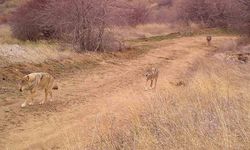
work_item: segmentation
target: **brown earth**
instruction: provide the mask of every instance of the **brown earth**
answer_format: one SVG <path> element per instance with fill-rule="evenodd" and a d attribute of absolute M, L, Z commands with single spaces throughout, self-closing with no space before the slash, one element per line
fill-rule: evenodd
<path fill-rule="evenodd" d="M 82 71 L 66 74 L 68 75 L 57 79 L 59 90 L 54 92 L 54 101 L 41 106 L 36 103 L 34 106 L 21 109 L 20 106 L 24 97 L 20 95 L 16 95 L 15 91 L 9 91 L 7 95 L 3 88 L 0 90 L 5 100 L 1 103 L 0 121 L 1 119 L 0 130 L 0 148 L 4 149 L 88 149 L 87 145 L 93 142 L 96 123 L 101 116 L 109 113 L 115 116 L 118 120 L 126 122 L 129 116 L 127 113 L 129 109 L 135 109 L 140 112 L 140 104 L 144 99 L 148 99 L 174 85 L 171 83 L 184 83 L 188 82 L 186 76 L 195 65 L 198 60 L 204 59 L 207 54 L 214 51 L 219 44 L 231 38 L 230 36 L 225 37 L 223 36 L 214 37 L 214 41 L 213 46 L 207 48 L 206 42 L 203 36 L 198 36 L 194 37 L 187 37 L 153 42 L 161 48 L 152 49 L 144 55 L 133 59 L 121 59 L 116 57 L 102 60 L 98 62 L 98 66 L 91 69 L 85 69 Z M 160 71 L 159 82 L 156 90 L 144 91 L 145 80 L 143 76 L 144 70 L 150 66 L 158 67 Z M 81 140 L 81 146 L 74 144 L 77 140 Z M 43 98 L 42 93 L 36 100 Z"/>

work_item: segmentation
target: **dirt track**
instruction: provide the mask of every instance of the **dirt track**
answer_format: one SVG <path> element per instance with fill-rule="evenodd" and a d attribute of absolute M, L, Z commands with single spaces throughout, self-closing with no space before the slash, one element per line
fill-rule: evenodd
<path fill-rule="evenodd" d="M 165 90 L 171 86 L 170 81 L 185 81 L 185 76 L 199 59 L 202 59 L 207 54 L 215 49 L 215 46 L 207 47 L 203 36 L 198 37 L 189 37 L 177 39 L 162 41 L 156 44 L 165 45 L 160 48 L 151 50 L 145 55 L 135 60 L 128 61 L 122 60 L 113 60 L 102 62 L 100 66 L 88 72 L 84 71 L 73 74 L 65 78 L 61 78 L 58 82 L 61 90 L 54 92 L 54 102 L 41 106 L 37 105 L 23 109 L 20 108 L 21 101 L 17 99 L 17 103 L 12 105 L 12 110 L 6 110 L 1 113 L 2 126 L 4 126 L 0 132 L 0 149 L 59 149 L 65 146 L 65 134 L 72 132 L 78 132 L 74 129 L 79 129 L 85 138 L 81 138 L 82 143 L 88 143 L 91 138 L 92 131 L 94 127 L 96 119 L 100 116 L 107 113 L 111 113 L 121 119 L 127 118 L 126 113 L 132 107 L 139 108 L 141 100 L 149 98 Z M 143 71 L 150 66 L 155 66 L 159 68 L 160 73 L 158 86 L 156 90 L 144 91 L 144 84 Z M 215 37 L 214 40 L 216 46 L 229 38 L 227 37 Z"/>

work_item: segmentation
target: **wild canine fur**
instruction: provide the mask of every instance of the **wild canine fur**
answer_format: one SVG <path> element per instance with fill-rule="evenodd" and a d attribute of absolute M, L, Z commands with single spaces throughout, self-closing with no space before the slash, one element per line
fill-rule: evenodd
<path fill-rule="evenodd" d="M 212 36 L 207 36 L 207 38 L 206 38 L 208 46 L 212 45 L 211 44 L 212 38 Z"/>
<path fill-rule="evenodd" d="M 153 81 L 154 83 L 154 88 L 156 88 L 158 78 L 159 74 L 159 70 L 156 68 L 151 68 L 147 70 L 146 70 L 145 74 L 146 80 L 145 89 L 147 89 L 147 84 L 149 80 L 151 81 L 150 86 L 152 89 L 153 87 Z"/>
<path fill-rule="evenodd" d="M 27 75 L 23 77 L 19 85 L 19 91 L 22 92 L 26 91 L 30 92 L 30 97 L 31 103 L 30 101 L 29 105 L 33 105 L 34 97 L 35 97 L 38 90 L 45 90 L 45 99 L 39 103 L 42 105 L 47 101 L 48 93 L 50 96 L 52 102 L 52 90 L 58 90 L 58 86 L 55 84 L 54 77 L 47 73 L 42 73 L 42 72 L 40 73 L 32 73 Z M 27 102 L 27 98 L 22 105 L 21 106 L 21 107 L 25 107 Z"/>

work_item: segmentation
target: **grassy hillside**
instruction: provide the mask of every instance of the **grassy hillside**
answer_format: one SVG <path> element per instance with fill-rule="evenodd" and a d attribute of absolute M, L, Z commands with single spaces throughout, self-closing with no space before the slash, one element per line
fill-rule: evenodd
<path fill-rule="evenodd" d="M 244 64 L 235 62 L 228 62 L 218 59 L 211 53 L 211 55 L 196 61 L 195 65 L 190 67 L 188 71 L 180 77 L 181 81 L 177 83 L 171 83 L 165 86 L 166 90 L 151 98 L 143 100 L 144 104 L 139 106 L 144 110 L 143 113 L 138 113 L 132 106 L 130 111 L 125 113 L 130 114 L 131 118 L 126 125 L 120 126 L 120 124 L 116 124 L 115 115 L 107 114 L 103 122 L 100 121 L 99 126 L 95 127 L 100 131 L 96 134 L 97 143 L 92 145 L 91 149 L 130 149 L 149 150 L 153 149 L 157 150 L 168 149 L 248 149 L 250 145 L 249 138 L 249 128 L 250 122 L 248 118 L 249 110 L 249 100 L 250 96 L 248 91 L 250 78 L 249 73 L 249 63 Z M 217 50 L 223 50 L 222 46 Z"/>

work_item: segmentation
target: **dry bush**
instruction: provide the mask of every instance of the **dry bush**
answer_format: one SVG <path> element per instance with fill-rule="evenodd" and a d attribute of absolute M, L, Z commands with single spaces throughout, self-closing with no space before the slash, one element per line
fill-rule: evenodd
<path fill-rule="evenodd" d="M 209 62 L 201 62 L 197 72 L 193 74 L 193 78 L 186 86 L 170 88 L 167 92 L 167 96 L 161 95 L 156 97 L 144 104 L 145 112 L 137 116 L 135 112 L 129 112 L 134 115 L 128 126 L 124 127 L 116 126 L 112 120 L 105 124 L 109 126 L 97 136 L 97 142 L 92 145 L 90 149 L 153 149 L 157 150 L 168 149 L 248 149 L 250 145 L 250 121 L 248 118 L 250 103 L 250 96 L 248 92 L 249 76 L 245 77 L 249 72 L 249 66 L 242 67 L 225 64 L 212 58 Z"/>
<path fill-rule="evenodd" d="M 173 0 L 157 0 L 158 5 L 161 6 L 171 6 L 173 4 Z"/>
<path fill-rule="evenodd" d="M 111 24 L 116 25 L 122 26 L 126 25 L 130 26 L 134 26 L 136 25 L 145 23 L 149 21 L 150 15 L 152 13 L 152 9 L 150 4 L 148 1 L 142 0 L 131 1 L 123 0 L 116 0 L 112 3 L 113 9 L 112 14 L 113 18 Z"/>
<path fill-rule="evenodd" d="M 250 36 L 250 1 L 248 0 L 235 0 L 235 2 L 233 6 L 230 8 L 232 8 L 231 12 L 232 10 L 230 21 L 230 25 L 231 25 L 236 29 L 246 35 Z"/>
<path fill-rule="evenodd" d="M 111 23 L 112 19 L 112 15 L 114 14 L 112 5 L 116 0 L 106 0 L 102 1 L 98 0 L 92 1 L 94 0 L 65 0 L 59 1 L 53 0 L 49 1 L 45 0 L 32 0 L 24 5 L 20 6 L 12 16 L 10 24 L 11 24 L 13 35 L 19 39 L 24 40 L 37 40 L 43 38 L 51 38 L 58 39 L 62 41 L 67 43 L 71 43 L 74 48 L 78 51 L 103 51 L 111 46 L 113 50 L 116 47 L 111 45 L 117 45 L 118 40 L 111 37 L 114 34 L 109 34 L 109 32 L 106 32 Z"/>
<path fill-rule="evenodd" d="M 101 2 L 97 0 L 96 1 L 84 0 L 78 0 L 68 1 L 70 0 L 58 1 L 54 0 L 49 3 L 46 8 L 44 12 L 44 25 L 55 28 L 57 36 L 62 40 L 71 42 L 77 50 L 84 50 L 99 51 L 103 49 L 102 45 L 103 43 L 103 37 L 108 24 L 106 24 L 108 12 L 108 1 L 103 1 Z"/>
<path fill-rule="evenodd" d="M 176 21 L 184 22 L 184 23 L 188 24 L 191 22 L 197 23 L 207 27 L 233 28 L 236 29 L 244 34 L 250 35 L 249 27 L 250 17 L 249 12 L 250 8 L 250 4 L 249 0 L 192 0 L 188 1 L 182 0 L 176 0 L 173 5 L 172 10 L 173 11 L 169 13 L 174 16 Z"/>
<path fill-rule="evenodd" d="M 228 11 L 230 11 L 229 7 L 231 3 L 227 1 L 223 0 L 224 1 L 216 0 L 195 0 L 187 1 L 183 0 L 179 0 L 175 2 L 175 6 L 177 10 L 177 19 L 181 20 L 188 23 L 189 21 L 206 25 L 210 27 L 226 27 L 227 25 L 227 19 Z"/>
<path fill-rule="evenodd" d="M 10 19 L 10 24 L 12 31 L 13 35 L 17 38 L 23 40 L 36 40 L 40 39 L 43 35 L 43 33 L 47 32 L 47 29 L 41 28 L 41 26 L 39 25 L 43 24 L 41 17 L 41 12 L 45 7 L 48 1 L 46 0 L 33 0 L 29 1 L 23 5 L 22 5 L 14 11 Z"/>
<path fill-rule="evenodd" d="M 0 15 L 0 24 L 8 23 L 7 22 L 8 20 L 8 16 L 6 15 Z"/>
<path fill-rule="evenodd" d="M 151 12 L 150 5 L 144 1 L 141 0 L 133 2 L 130 6 L 130 11 L 128 13 L 128 24 L 131 25 L 136 25 L 146 23 L 148 20 L 149 15 Z"/>
<path fill-rule="evenodd" d="M 7 0 L 0 0 L 0 4 L 2 4 Z"/>

